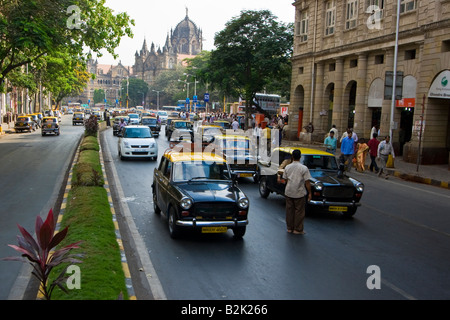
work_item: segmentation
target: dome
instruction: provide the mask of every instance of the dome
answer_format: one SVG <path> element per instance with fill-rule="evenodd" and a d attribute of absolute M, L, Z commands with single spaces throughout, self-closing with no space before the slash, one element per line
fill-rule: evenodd
<path fill-rule="evenodd" d="M 171 33 L 172 45 L 176 49 L 177 53 L 184 54 L 197 54 L 201 51 L 202 45 L 202 35 L 201 31 L 192 20 L 190 20 L 188 15 L 188 11 L 186 8 L 186 17 L 180 22 L 177 25 L 173 32 Z"/>

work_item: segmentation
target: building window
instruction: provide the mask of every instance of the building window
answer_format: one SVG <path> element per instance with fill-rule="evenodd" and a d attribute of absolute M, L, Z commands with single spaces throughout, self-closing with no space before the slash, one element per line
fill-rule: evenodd
<path fill-rule="evenodd" d="M 367 0 L 366 3 L 366 7 L 371 10 L 372 10 L 372 15 L 376 15 L 376 18 L 381 18 L 383 17 L 384 9 L 384 0 Z"/>
<path fill-rule="evenodd" d="M 329 35 L 334 34 L 335 29 L 336 11 L 336 5 L 334 0 L 331 0 L 326 2 L 326 6 L 325 25 L 325 35 Z"/>
<path fill-rule="evenodd" d="M 299 74 L 303 74 L 304 72 L 304 67 L 299 67 Z"/>
<path fill-rule="evenodd" d="M 414 49 L 412 50 L 406 50 L 405 53 L 405 60 L 414 60 L 416 57 L 416 50 Z"/>
<path fill-rule="evenodd" d="M 307 41 L 308 27 L 308 13 L 305 11 L 300 13 L 300 20 L 301 21 L 297 22 L 297 31 L 296 29 L 297 36 L 301 37 L 300 38 L 300 41 L 303 42 Z"/>
<path fill-rule="evenodd" d="M 350 59 L 349 66 L 350 68 L 354 68 L 357 67 L 358 63 L 358 60 L 356 59 L 352 59 L 351 61 Z"/>
<path fill-rule="evenodd" d="M 335 71 L 336 67 L 336 63 L 330 63 L 329 66 L 329 71 L 331 72 Z"/>
<path fill-rule="evenodd" d="M 401 0 L 400 9 L 400 13 L 404 13 L 415 10 L 417 5 L 417 0 Z"/>
<path fill-rule="evenodd" d="M 357 5 L 357 0 L 347 0 L 346 13 L 346 29 L 350 29 L 356 27 L 357 17 L 358 12 Z"/>
<path fill-rule="evenodd" d="M 380 64 L 384 64 L 384 55 L 380 54 L 382 55 L 376 55 L 375 58 L 375 63 L 376 65 Z"/>
<path fill-rule="evenodd" d="M 446 41 L 442 41 L 441 52 L 450 52 L 450 40 L 444 40 Z"/>

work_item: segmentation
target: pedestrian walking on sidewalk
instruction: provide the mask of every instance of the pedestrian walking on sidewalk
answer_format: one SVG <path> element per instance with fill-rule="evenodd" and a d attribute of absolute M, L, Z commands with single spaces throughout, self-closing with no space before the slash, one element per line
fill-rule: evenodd
<path fill-rule="evenodd" d="M 345 164 L 345 167 L 346 171 L 350 172 L 351 167 L 353 163 L 352 160 L 353 160 L 354 148 L 354 141 L 352 138 L 352 132 L 351 130 L 347 130 L 347 136 L 342 139 L 341 144 L 341 154 L 343 155 L 343 159 Z"/>
<path fill-rule="evenodd" d="M 329 134 L 330 135 L 326 137 L 324 141 L 324 144 L 326 148 L 326 152 L 332 153 L 334 156 L 336 151 L 337 145 L 337 140 L 335 137 L 334 131 L 330 130 Z"/>
<path fill-rule="evenodd" d="M 300 163 L 301 154 L 300 150 L 294 150 L 292 154 L 292 163 L 286 166 L 282 177 L 287 180 L 285 189 L 286 207 L 286 216 L 287 232 L 295 234 L 305 234 L 304 229 L 304 221 L 306 209 L 306 201 L 310 201 L 312 197 L 310 182 L 311 176 L 308 168 Z"/>
<path fill-rule="evenodd" d="M 385 170 L 389 155 L 392 155 L 393 159 L 395 156 L 393 148 L 391 143 L 390 142 L 390 137 L 389 135 L 385 137 L 385 140 L 381 141 L 378 147 L 377 155 L 380 160 L 381 163 L 379 173 L 378 171 L 378 176 L 380 176 L 384 173 L 386 179 L 388 176 L 387 171 Z"/>
<path fill-rule="evenodd" d="M 378 173 L 379 171 L 378 164 L 377 166 L 376 160 L 378 152 L 378 146 L 380 142 L 377 138 L 378 136 L 379 135 L 375 132 L 374 132 L 372 137 L 369 141 L 368 143 L 369 149 L 369 154 L 371 159 L 371 163 L 370 164 L 369 169 L 372 173 L 375 168 L 375 172 Z"/>

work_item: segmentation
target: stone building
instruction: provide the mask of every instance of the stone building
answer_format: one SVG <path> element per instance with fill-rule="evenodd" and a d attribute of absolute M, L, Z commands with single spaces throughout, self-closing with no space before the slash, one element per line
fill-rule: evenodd
<path fill-rule="evenodd" d="M 416 162 L 419 151 L 420 124 L 423 123 L 420 164 L 448 163 L 450 146 L 450 48 L 450 0 L 433 0 L 427 1 L 401 0 L 397 62 L 397 96 L 392 107 L 392 86 L 394 66 L 397 12 L 397 1 L 371 0 L 346 0 L 338 1 L 298 0 L 293 3 L 295 10 L 295 26 L 290 117 L 290 133 L 297 133 L 311 121 L 314 126 L 313 140 L 321 141 L 334 123 L 337 127 L 340 135 L 349 127 L 353 127 L 358 136 L 368 139 L 373 125 L 379 125 L 382 137 L 389 134 L 392 128 L 392 140 L 397 154 L 402 154 L 406 161 Z"/>
<path fill-rule="evenodd" d="M 193 57 L 202 51 L 202 32 L 193 21 L 189 17 L 186 9 L 186 16 L 167 36 L 165 44 L 162 49 L 160 48 L 156 49 L 154 44 L 152 43 L 149 51 L 145 38 L 141 50 L 135 52 L 135 63 L 133 67 L 133 73 L 135 77 L 144 80 L 150 85 L 161 72 L 175 69 L 177 65 L 182 65 L 184 59 Z"/>
<path fill-rule="evenodd" d="M 177 25 L 167 36 L 165 44 L 162 49 L 156 49 L 154 42 L 148 49 L 146 38 L 144 39 L 142 47 L 140 51 L 135 53 L 135 63 L 132 67 L 128 66 L 124 66 L 120 61 L 118 65 L 111 65 L 99 64 L 97 60 L 90 59 L 87 67 L 89 72 L 96 75 L 96 79 L 89 81 L 85 90 L 80 96 L 64 99 L 63 103 L 66 104 L 70 101 L 88 105 L 88 100 L 93 107 L 94 90 L 103 89 L 106 93 L 107 104 L 116 106 L 116 100 L 120 100 L 120 96 L 127 93 L 121 92 L 120 82 L 128 77 L 133 77 L 144 80 L 150 85 L 161 72 L 174 69 L 178 65 L 182 65 L 184 59 L 193 57 L 201 52 L 203 44 L 202 39 L 202 32 L 193 21 L 189 17 L 186 9 L 186 17 L 181 21 Z"/>

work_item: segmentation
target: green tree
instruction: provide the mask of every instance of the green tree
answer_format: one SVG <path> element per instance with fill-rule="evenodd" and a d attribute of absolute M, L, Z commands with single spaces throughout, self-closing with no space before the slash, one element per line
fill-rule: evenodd
<path fill-rule="evenodd" d="M 93 101 L 94 99 L 94 105 L 98 103 L 103 103 L 105 98 L 105 91 L 102 89 L 95 89 L 94 92 Z"/>
<path fill-rule="evenodd" d="M 217 49 L 212 51 L 208 68 L 211 85 L 219 87 L 226 95 L 236 95 L 242 97 L 246 102 L 246 117 L 250 115 L 252 103 L 257 92 L 261 91 L 275 79 L 281 79 L 287 76 L 285 70 L 279 66 L 287 65 L 292 54 L 293 42 L 293 35 L 292 24 L 285 24 L 277 21 L 269 10 L 256 11 L 248 10 L 241 12 L 240 16 L 234 18 L 226 24 L 226 28 L 215 35 L 215 45 Z M 260 107 L 259 111 L 264 112 Z"/>
<path fill-rule="evenodd" d="M 115 57 L 117 57 L 114 50 L 119 44 L 122 37 L 126 35 L 132 37 L 132 32 L 129 25 L 134 23 L 126 13 L 119 13 L 115 15 L 111 9 L 105 6 L 105 0 L 0 0 L 0 89 L 2 88 L 5 80 L 10 72 L 24 65 L 36 62 L 44 56 L 53 54 L 60 51 L 68 52 L 71 56 L 78 57 L 83 56 L 86 49 L 101 56 L 101 50 L 104 49 Z"/>

